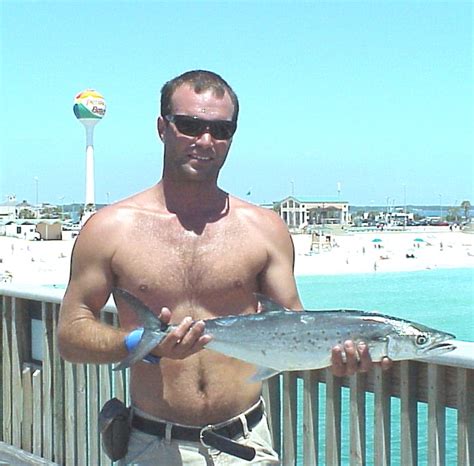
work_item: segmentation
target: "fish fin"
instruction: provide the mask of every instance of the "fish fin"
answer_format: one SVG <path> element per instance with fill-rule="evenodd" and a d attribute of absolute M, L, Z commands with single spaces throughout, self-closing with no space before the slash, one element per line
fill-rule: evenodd
<path fill-rule="evenodd" d="M 115 294 L 123 298 L 133 309 L 136 313 L 143 327 L 155 330 L 158 324 L 162 332 L 166 331 L 168 325 L 162 323 L 161 321 L 152 310 L 136 297 L 127 291 L 116 286 L 113 290 L 114 294 Z"/>
<path fill-rule="evenodd" d="M 258 293 L 254 293 L 254 295 L 257 299 L 259 303 L 259 312 L 281 311 L 288 310 L 282 306 L 271 299 L 262 294 Z"/>
<path fill-rule="evenodd" d="M 160 331 L 155 331 L 153 332 L 145 329 L 139 343 L 133 351 L 128 354 L 128 356 L 124 359 L 117 365 L 113 369 L 114 371 L 118 371 L 126 368 L 132 365 L 141 360 L 150 353 L 153 348 L 159 344 L 165 335 L 165 333 Z"/>
<path fill-rule="evenodd" d="M 281 371 L 275 369 L 262 366 L 257 366 L 256 371 L 248 380 L 249 383 L 254 383 L 262 381 L 267 379 L 281 372 Z"/>

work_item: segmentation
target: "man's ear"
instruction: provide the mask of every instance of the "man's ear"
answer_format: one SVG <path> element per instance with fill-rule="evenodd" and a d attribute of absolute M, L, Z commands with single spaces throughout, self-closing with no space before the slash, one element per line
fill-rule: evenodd
<path fill-rule="evenodd" d="M 166 126 L 166 122 L 165 122 L 163 117 L 161 116 L 159 116 L 157 120 L 157 130 L 160 138 L 164 143 L 164 134 Z"/>

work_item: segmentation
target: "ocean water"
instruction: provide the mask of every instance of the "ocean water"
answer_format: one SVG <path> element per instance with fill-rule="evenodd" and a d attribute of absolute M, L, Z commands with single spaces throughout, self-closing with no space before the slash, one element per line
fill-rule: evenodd
<path fill-rule="evenodd" d="M 422 271 L 398 273 L 380 273 L 320 276 L 305 276 L 297 277 L 298 287 L 305 309 L 341 309 L 376 310 L 380 312 L 416 321 L 454 334 L 461 340 L 474 341 L 474 269 L 435 269 Z M 456 410 L 446 409 L 446 432 L 447 438 L 446 465 L 457 465 L 457 453 Z M 392 411 L 393 415 L 391 439 L 392 465 L 400 465 L 400 428 L 398 420 L 400 405 L 398 399 L 392 399 Z M 419 402 L 418 407 L 419 455 L 418 464 L 427 464 L 427 434 L 426 430 L 427 418 L 427 405 Z M 349 465 L 349 415 L 347 403 L 349 396 L 348 390 L 344 389 L 343 398 L 342 465 Z M 373 412 L 372 408 L 373 396 L 369 394 L 367 398 L 367 465 L 373 465 Z M 324 450 L 324 412 L 325 400 L 324 385 L 320 385 L 320 414 L 319 439 L 321 447 L 319 459 L 321 465 L 325 465 Z M 302 454 L 301 447 L 298 456 L 298 465 L 303 466 Z M 300 438 L 302 427 L 300 422 L 298 427 Z M 302 384 L 297 388 L 302 391 Z"/>

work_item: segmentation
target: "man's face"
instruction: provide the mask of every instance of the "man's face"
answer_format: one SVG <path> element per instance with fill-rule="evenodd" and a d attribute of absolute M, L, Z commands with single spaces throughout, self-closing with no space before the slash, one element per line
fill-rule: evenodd
<path fill-rule="evenodd" d="M 159 134 L 165 146 L 165 175 L 168 179 L 176 181 L 205 181 L 216 180 L 219 172 L 224 163 L 233 139 L 220 139 L 213 137 L 208 127 L 196 136 L 190 136 L 180 132 L 175 122 L 166 120 L 161 115 L 158 120 L 158 128 Z M 230 98 L 227 93 L 221 98 L 216 97 L 211 90 L 198 94 L 188 85 L 182 85 L 176 89 L 172 97 L 172 114 L 188 116 L 210 121 L 217 120 L 231 121 L 234 111 L 234 107 Z"/>

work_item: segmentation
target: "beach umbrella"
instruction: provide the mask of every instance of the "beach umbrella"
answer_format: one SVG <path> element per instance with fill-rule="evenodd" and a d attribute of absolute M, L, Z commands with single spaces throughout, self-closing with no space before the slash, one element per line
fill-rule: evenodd
<path fill-rule="evenodd" d="M 382 242 L 382 239 L 378 238 L 375 238 L 371 241 L 374 243 L 378 243 Z"/>
<path fill-rule="evenodd" d="M 415 237 L 414 242 L 423 242 L 426 241 L 422 238 L 416 238 Z"/>

